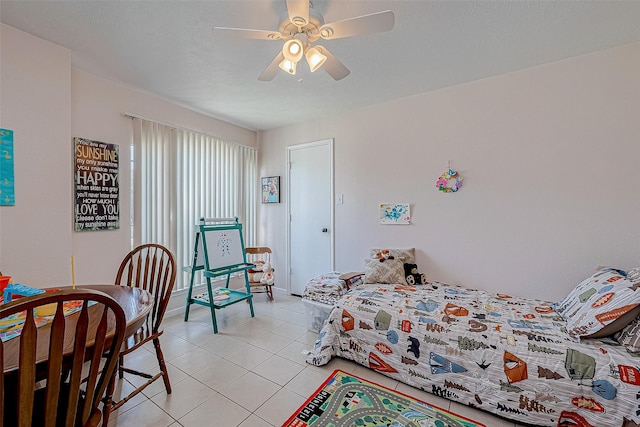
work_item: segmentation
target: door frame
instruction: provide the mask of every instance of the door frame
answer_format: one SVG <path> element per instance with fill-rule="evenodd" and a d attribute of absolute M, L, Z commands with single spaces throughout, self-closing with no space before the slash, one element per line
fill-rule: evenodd
<path fill-rule="evenodd" d="M 330 267 L 331 271 L 335 270 L 335 235 L 334 231 L 335 223 L 335 210 L 334 161 L 334 138 L 328 138 L 322 140 L 292 145 L 286 147 L 287 151 L 287 191 L 287 240 L 286 277 L 287 294 L 291 295 L 291 219 L 291 155 L 292 151 L 310 148 L 325 145 L 329 145 L 330 155 L 330 212 L 330 223 L 329 227 L 330 241 Z"/>

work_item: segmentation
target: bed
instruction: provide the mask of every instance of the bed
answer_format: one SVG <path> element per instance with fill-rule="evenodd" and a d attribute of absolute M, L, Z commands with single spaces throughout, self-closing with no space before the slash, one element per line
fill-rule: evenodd
<path fill-rule="evenodd" d="M 579 285 L 562 301 L 556 304 L 540 300 L 520 298 L 505 294 L 496 294 L 435 282 L 420 285 L 368 283 L 352 289 L 337 301 L 322 329 L 307 362 L 314 365 L 324 365 L 336 356 L 351 360 L 399 381 L 442 397 L 487 411 L 523 424 L 546 426 L 609 427 L 632 427 L 640 424 L 640 358 L 611 337 L 585 338 L 586 334 L 600 336 L 593 329 L 603 330 L 600 335 L 612 333 L 603 329 L 626 315 L 625 323 L 630 323 L 640 306 L 630 302 L 640 283 L 631 286 L 622 271 L 607 269 L 599 271 Z M 592 306 L 607 306 L 617 295 L 622 298 L 614 308 L 594 314 Z M 599 324 L 593 325 L 592 315 L 599 316 Z"/>

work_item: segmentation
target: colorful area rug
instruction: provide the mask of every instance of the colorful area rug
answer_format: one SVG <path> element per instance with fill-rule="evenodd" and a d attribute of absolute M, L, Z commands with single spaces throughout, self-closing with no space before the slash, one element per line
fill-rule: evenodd
<path fill-rule="evenodd" d="M 400 427 L 417 426 L 450 427 L 487 427 L 482 424 L 452 413 L 438 407 L 339 370 L 335 370 L 330 376 L 294 414 L 284 423 L 282 427 L 344 427 L 351 426 L 366 427 L 381 426 Z"/>

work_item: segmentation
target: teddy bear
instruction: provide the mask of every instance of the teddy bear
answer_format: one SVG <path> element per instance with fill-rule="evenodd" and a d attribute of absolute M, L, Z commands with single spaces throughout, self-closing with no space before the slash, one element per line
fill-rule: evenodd
<path fill-rule="evenodd" d="M 274 281 L 275 281 L 272 267 L 269 262 L 257 261 L 253 263 L 257 266 L 249 270 L 249 280 L 254 283 L 259 282 L 266 285 L 273 285 Z"/>
<path fill-rule="evenodd" d="M 422 284 L 426 284 L 426 275 L 418 272 L 417 264 L 404 263 L 404 269 L 406 281 L 409 285 Z"/>
<path fill-rule="evenodd" d="M 265 262 L 262 267 L 263 274 L 261 279 L 260 280 L 261 283 L 268 285 L 273 285 L 274 281 L 273 269 L 272 268 L 270 263 L 269 262 Z"/>
<path fill-rule="evenodd" d="M 381 262 L 383 262 L 387 260 L 392 260 L 395 258 L 393 257 L 388 249 L 384 249 L 376 253 L 376 258 Z"/>

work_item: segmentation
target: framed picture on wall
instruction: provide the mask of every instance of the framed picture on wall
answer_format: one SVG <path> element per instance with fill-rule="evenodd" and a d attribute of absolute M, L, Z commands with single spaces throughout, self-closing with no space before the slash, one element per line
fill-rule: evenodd
<path fill-rule="evenodd" d="M 280 176 L 273 176 L 271 177 L 261 177 L 262 197 L 262 203 L 280 203 Z"/>

